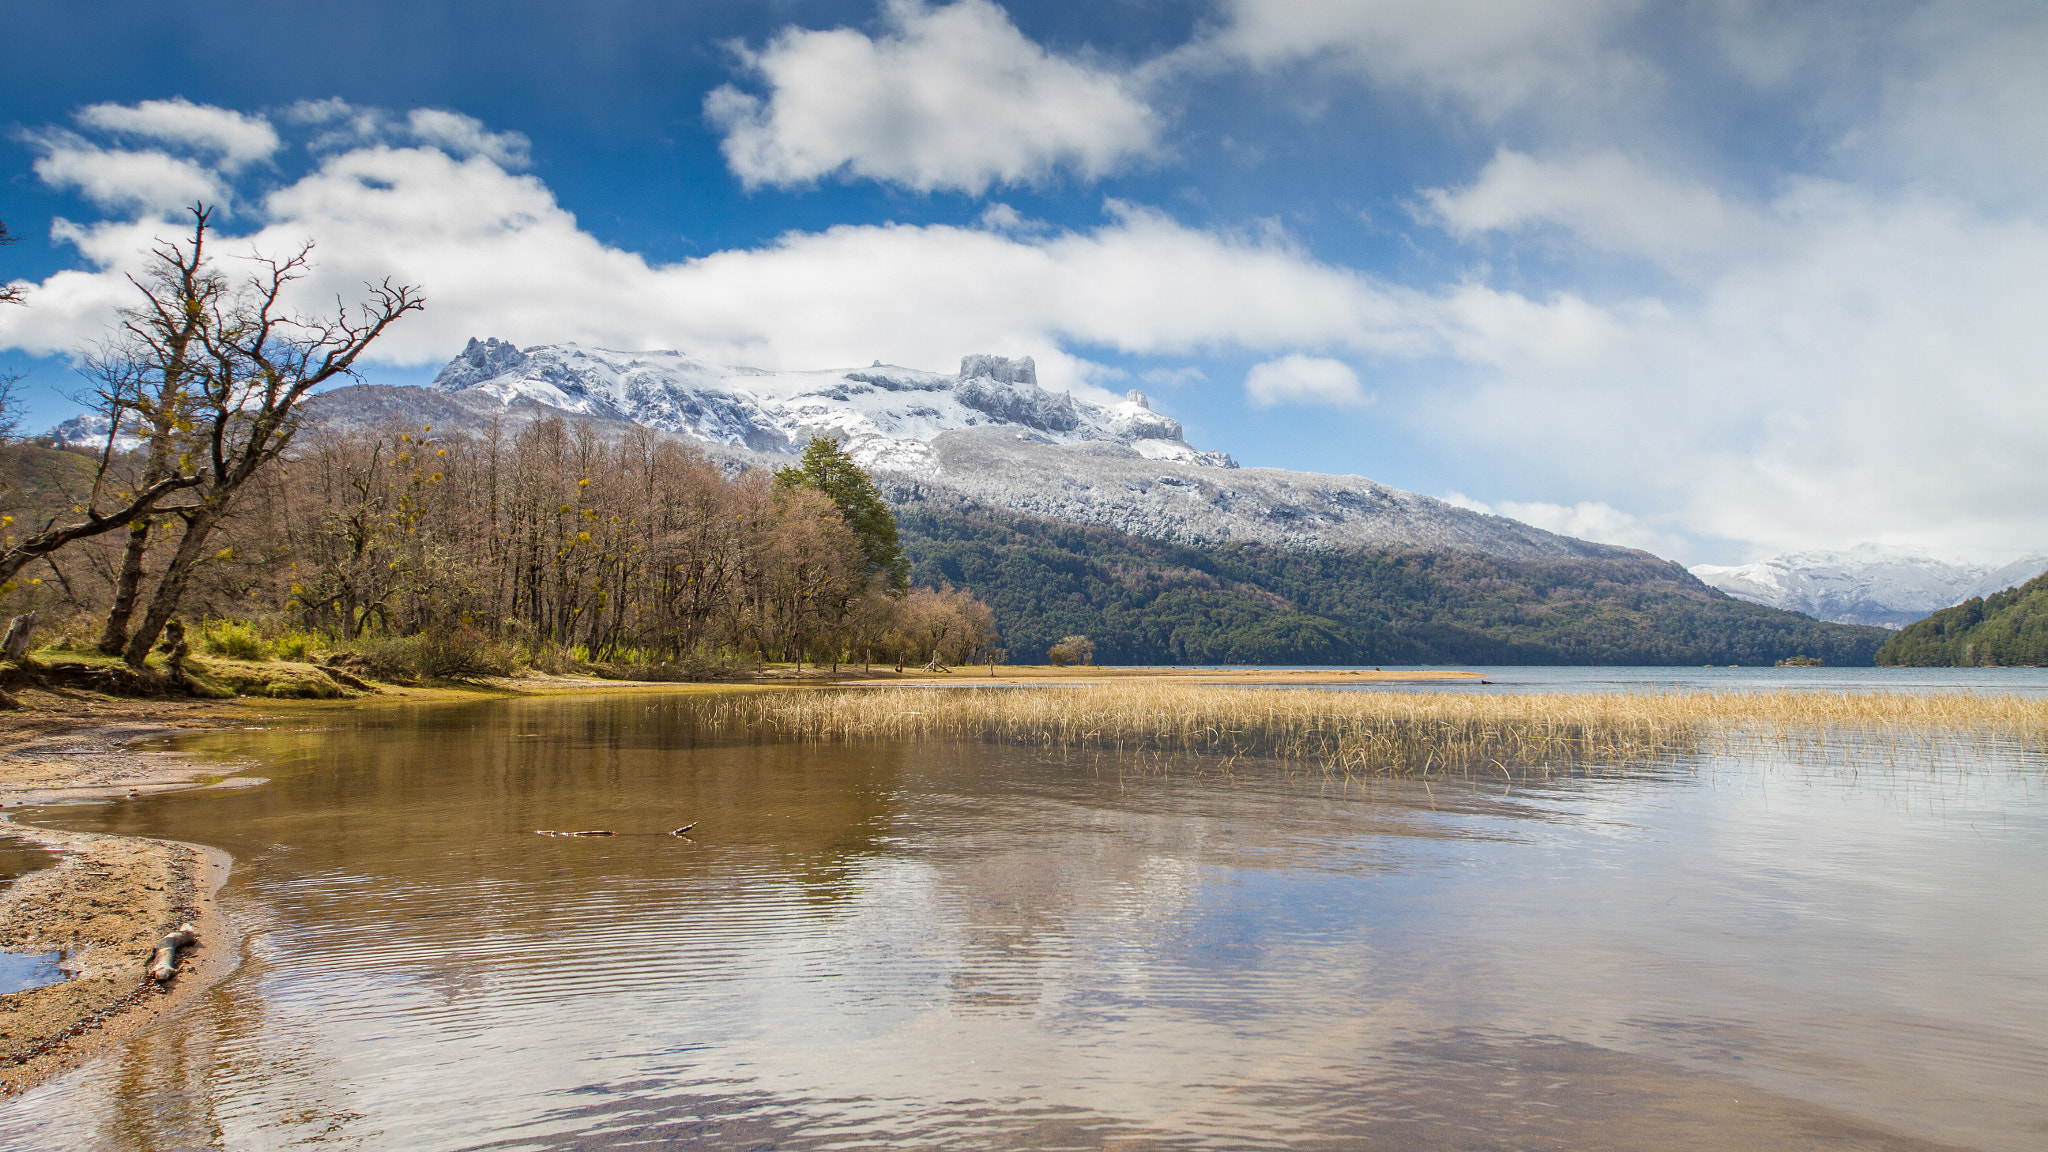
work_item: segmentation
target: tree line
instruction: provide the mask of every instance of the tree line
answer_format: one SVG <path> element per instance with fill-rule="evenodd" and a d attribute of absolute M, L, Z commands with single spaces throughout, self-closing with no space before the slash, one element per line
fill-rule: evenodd
<path fill-rule="evenodd" d="M 950 588 L 911 589 L 893 518 L 865 473 L 832 442 L 817 439 L 791 467 L 727 473 L 687 442 L 645 429 L 614 436 L 554 418 L 460 434 L 419 427 L 301 429 L 302 401 L 320 384 L 351 373 L 358 357 L 391 324 L 424 306 L 417 288 L 374 284 L 366 303 L 318 318 L 288 312 L 285 291 L 308 267 L 309 251 L 255 265 L 256 275 L 232 285 L 211 259 L 209 212 L 200 207 L 189 240 L 159 244 L 115 330 L 84 361 L 108 435 L 95 457 L 19 444 L 9 447 L 0 588 L 14 611 L 38 607 L 74 638 L 139 670 L 179 615 L 259 621 L 273 636 L 296 632 L 359 648 L 389 638 L 429 636 L 542 660 L 699 669 L 745 661 L 961 663 L 999 659 L 992 613 L 969 594 Z"/>
<path fill-rule="evenodd" d="M 2048 667 L 2048 573 L 1985 598 L 1973 598 L 1901 628 L 1877 654 L 1876 663 L 1881 666 L 1957 667 Z"/>
<path fill-rule="evenodd" d="M 1881 628 L 1833 624 L 1733 599 L 1702 584 L 1675 564 L 1639 557 L 1561 561 L 1516 561 L 1452 552 L 1310 553 L 1246 544 L 1198 546 L 1129 535 L 1107 527 L 1070 524 L 900 492 L 896 509 L 914 579 L 968 586 L 995 609 L 1009 648 L 1025 664 L 1045 660 L 1077 634 L 1088 637 L 1099 659 L 1108 664 L 1545 664 L 1764 665 L 1803 654 L 1836 666 L 1867 665 L 1890 634 Z"/>

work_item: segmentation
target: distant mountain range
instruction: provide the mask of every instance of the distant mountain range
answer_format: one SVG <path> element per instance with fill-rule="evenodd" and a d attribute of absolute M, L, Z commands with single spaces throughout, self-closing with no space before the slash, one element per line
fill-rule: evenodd
<path fill-rule="evenodd" d="M 1822 622 L 1725 596 L 1676 564 L 1633 549 L 1580 540 L 1360 478 L 1237 466 L 1228 455 L 1189 446 L 1179 423 L 1154 411 L 1140 392 L 1101 404 L 1039 386 L 1031 359 L 972 354 L 951 374 L 879 364 L 853 369 L 790 373 L 715 365 L 672 351 L 631 353 L 561 344 L 521 348 L 499 339 L 473 340 L 426 388 L 360 385 L 319 395 L 307 407 L 312 424 L 338 430 L 431 425 L 436 433 L 509 434 L 538 419 L 559 416 L 620 432 L 641 425 L 689 437 L 727 468 L 783 464 L 814 435 L 838 440 L 870 471 L 898 514 L 918 580 L 963 585 L 992 604 L 1013 659 L 1042 662 L 1045 647 L 1067 633 L 1091 634 L 1104 661 L 1187 663 L 1769 663 L 1792 655 L 1868 665 L 1886 632 Z"/>
<path fill-rule="evenodd" d="M 1865 543 L 1845 551 L 1813 551 L 1789 553 L 1741 566 L 1696 565 L 1689 570 L 1702 581 L 1729 594 L 1759 604 L 1805 613 L 1823 621 L 1900 628 L 1970 598 L 1989 596 L 2048 572 L 2048 553 L 2036 552 L 2002 564 L 1975 562 L 1926 549 Z"/>
<path fill-rule="evenodd" d="M 1451 550 L 1516 559 L 1621 557 L 1645 554 L 1549 533 L 1512 519 L 1472 511 L 1362 478 L 1238 467 L 1228 455 L 1189 446 L 1179 423 L 1156 412 L 1138 391 L 1115 403 L 1097 404 L 1039 386 L 1032 359 L 970 354 L 954 375 L 880 364 L 858 369 L 784 373 L 715 365 L 674 352 L 620 352 L 565 344 L 520 348 L 497 339 L 473 340 L 425 389 L 364 387 L 329 392 L 313 407 L 322 419 L 356 425 L 419 416 L 438 427 L 476 430 L 495 420 L 519 423 L 550 412 L 622 426 L 637 424 L 689 436 L 733 461 L 776 462 L 818 435 L 837 440 L 899 501 L 936 495 L 1064 522 L 1097 525 L 1183 544 L 1257 543 L 1296 550 Z"/>

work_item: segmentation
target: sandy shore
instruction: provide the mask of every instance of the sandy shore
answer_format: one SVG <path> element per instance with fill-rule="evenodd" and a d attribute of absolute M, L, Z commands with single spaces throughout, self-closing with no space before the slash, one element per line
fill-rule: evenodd
<path fill-rule="evenodd" d="M 57 865 L 22 878 L 0 891 L 0 952 L 65 952 L 74 977 L 55 985 L 0 996 L 0 1092 L 14 1094 L 70 1067 L 155 1020 L 229 972 L 240 947 L 211 898 L 229 872 L 226 854 L 201 846 L 137 838 L 67 832 L 20 825 L 0 814 L 0 836 L 41 847 L 59 857 Z M 132 749 L 131 743 L 187 730 L 243 726 L 259 714 L 234 701 L 122 700 L 81 693 L 31 690 L 19 693 L 23 708 L 0 714 L 0 807 L 124 797 L 206 784 L 231 768 L 172 753 Z M 177 977 L 166 987 L 144 981 L 143 969 L 154 942 L 185 920 L 197 924 L 202 943 L 180 958 Z"/>
<path fill-rule="evenodd" d="M 0 951 L 63 951 L 74 977 L 61 983 L 0 996 L 0 1093 L 14 1094 L 65 1070 L 154 1021 L 228 974 L 239 951 L 238 940 L 212 900 L 231 863 L 225 854 L 202 846 L 136 838 L 63 832 L 0 823 L 0 833 L 59 854 L 58 865 L 22 878 L 0 893 Z M 176 977 L 164 986 L 145 979 L 144 968 L 155 942 L 187 920 L 196 925 L 201 943 L 180 953 Z"/>

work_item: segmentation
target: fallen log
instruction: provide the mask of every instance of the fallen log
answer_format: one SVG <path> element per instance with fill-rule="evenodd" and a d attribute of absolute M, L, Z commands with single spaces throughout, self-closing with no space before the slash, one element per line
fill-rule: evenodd
<path fill-rule="evenodd" d="M 695 828 L 699 822 L 693 821 L 693 822 L 675 829 L 668 834 L 672 836 L 681 836 L 689 832 Z"/>
<path fill-rule="evenodd" d="M 536 834 L 548 836 L 578 837 L 593 836 L 609 836 L 618 835 L 615 831 L 605 830 L 565 831 L 547 830 L 536 830 Z"/>
<path fill-rule="evenodd" d="M 198 937 L 194 925 L 188 922 L 180 925 L 176 930 L 163 937 L 154 948 L 147 971 L 149 977 L 159 983 L 168 982 L 174 974 L 177 951 L 181 948 L 188 948 L 198 943 Z"/>

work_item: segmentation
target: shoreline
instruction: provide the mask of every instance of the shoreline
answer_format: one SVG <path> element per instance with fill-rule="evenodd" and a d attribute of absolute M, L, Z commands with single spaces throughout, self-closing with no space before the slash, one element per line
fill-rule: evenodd
<path fill-rule="evenodd" d="M 533 676 L 446 687 L 376 686 L 375 691 L 333 700 L 123 698 L 65 689 L 17 689 L 20 709 L 0 714 L 0 835 L 51 851 L 58 861 L 0 889 L 0 951 L 67 952 L 72 978 L 31 990 L 0 995 L 0 1098 L 12 1097 L 63 1074 L 161 1020 L 230 974 L 239 963 L 240 939 L 214 899 L 233 866 L 228 854 L 204 845 L 48 828 L 17 822 L 9 811 L 32 805 L 115 802 L 173 791 L 238 786 L 227 778 L 244 766 L 135 745 L 182 733 L 249 727 L 338 708 L 653 690 L 681 693 L 824 687 L 1090 685 L 1144 681 L 1269 684 L 1415 680 L 1478 680 L 1474 672 L 1280 671 L 1001 666 L 993 678 L 982 669 L 858 672 L 843 666 L 839 673 L 772 668 L 740 679 L 701 682 L 631 681 L 565 676 Z M 187 919 L 196 925 L 201 943 L 179 955 L 178 974 L 167 986 L 152 986 L 142 972 L 154 941 Z"/>
<path fill-rule="evenodd" d="M 137 748 L 137 743 L 181 733 L 241 727 L 271 714 L 240 701 L 118 698 L 82 691 L 16 690 L 22 708 L 0 714 L 0 835 L 55 854 L 55 864 L 20 877 L 0 891 L 0 951 L 65 952 L 70 980 L 0 996 L 0 1098 L 13 1097 L 78 1066 L 173 1013 L 235 970 L 240 939 L 214 899 L 232 869 L 232 858 L 211 846 L 120 835 L 76 832 L 17 822 L 13 810 L 33 804 L 114 802 L 147 795 L 212 786 L 239 766 L 204 761 L 188 754 Z M 144 969 L 154 942 L 186 920 L 196 925 L 200 943 L 179 953 L 175 979 L 161 987 L 145 980 Z"/>
<path fill-rule="evenodd" d="M 0 896 L 0 948 L 11 951 L 66 951 L 70 980 L 0 996 L 0 1097 L 13 1097 L 79 1065 L 174 1012 L 235 970 L 240 940 L 214 900 L 233 864 L 227 853 L 202 845 L 114 835 L 61 831 L 0 822 L 0 833 L 45 849 L 60 857 L 55 865 L 16 880 Z M 195 925 L 200 943 L 180 951 L 175 978 L 162 986 L 148 980 L 143 971 L 155 940 L 187 920 Z"/>

